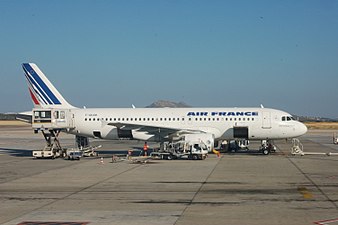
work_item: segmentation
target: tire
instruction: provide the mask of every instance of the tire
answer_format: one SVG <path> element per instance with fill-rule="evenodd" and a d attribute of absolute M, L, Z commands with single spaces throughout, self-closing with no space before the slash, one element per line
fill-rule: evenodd
<path fill-rule="evenodd" d="M 198 160 L 198 155 L 194 155 L 196 154 L 192 155 L 192 159 L 194 160 Z"/>
<path fill-rule="evenodd" d="M 262 154 L 265 155 L 269 155 L 270 154 L 270 150 L 266 148 L 262 149 Z"/>
<path fill-rule="evenodd" d="M 172 160 L 173 159 L 172 155 L 168 155 L 167 158 L 167 160 Z"/>

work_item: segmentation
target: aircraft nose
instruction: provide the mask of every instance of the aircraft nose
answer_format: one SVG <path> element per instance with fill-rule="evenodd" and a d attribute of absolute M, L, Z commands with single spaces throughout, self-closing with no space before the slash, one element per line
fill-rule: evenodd
<path fill-rule="evenodd" d="M 298 136 L 304 135 L 307 131 L 308 129 L 306 125 L 300 122 L 299 123 L 297 127 L 297 131 L 299 132 L 296 132 L 300 135 Z"/>

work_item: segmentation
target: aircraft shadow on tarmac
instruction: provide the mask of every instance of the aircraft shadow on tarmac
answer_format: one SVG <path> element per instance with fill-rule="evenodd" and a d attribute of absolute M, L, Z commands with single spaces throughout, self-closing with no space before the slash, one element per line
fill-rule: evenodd
<path fill-rule="evenodd" d="M 32 150 L 22 149 L 14 149 L 4 148 L 0 148 L 0 153 L 4 153 L 12 156 L 19 157 L 32 157 Z"/>

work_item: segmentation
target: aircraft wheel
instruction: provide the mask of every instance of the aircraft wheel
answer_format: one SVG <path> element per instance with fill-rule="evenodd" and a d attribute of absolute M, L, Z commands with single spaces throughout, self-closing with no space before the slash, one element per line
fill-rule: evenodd
<path fill-rule="evenodd" d="M 262 154 L 265 155 L 269 155 L 270 153 L 269 149 L 265 148 L 262 150 Z"/>

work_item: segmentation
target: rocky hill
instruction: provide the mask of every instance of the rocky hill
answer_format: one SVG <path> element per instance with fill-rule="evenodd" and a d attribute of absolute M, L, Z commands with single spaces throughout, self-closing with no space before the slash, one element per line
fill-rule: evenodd
<path fill-rule="evenodd" d="M 170 101 L 164 100 L 159 100 L 155 102 L 148 106 L 145 107 L 148 108 L 167 108 L 165 107 L 172 108 L 187 108 L 192 107 L 183 102 L 178 102 L 178 103 Z"/>

